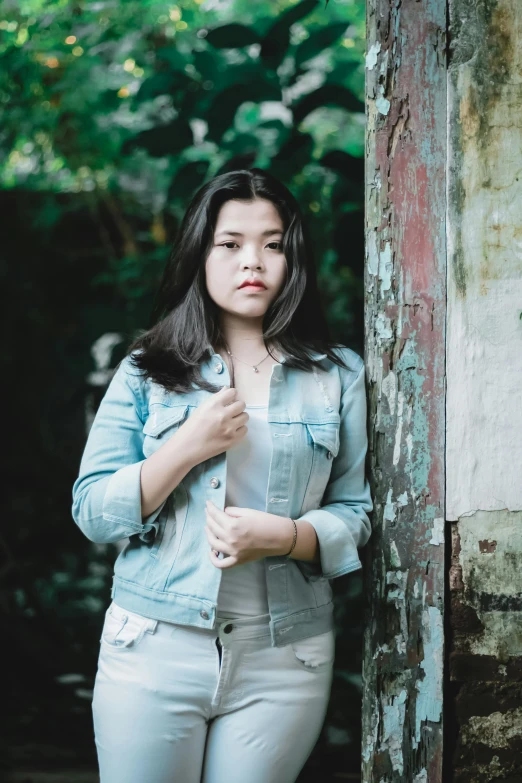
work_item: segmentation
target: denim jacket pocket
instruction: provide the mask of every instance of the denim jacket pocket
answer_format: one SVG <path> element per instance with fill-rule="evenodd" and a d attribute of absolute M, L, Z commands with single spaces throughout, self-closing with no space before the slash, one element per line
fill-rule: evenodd
<path fill-rule="evenodd" d="M 149 406 L 149 416 L 143 427 L 143 454 L 148 457 L 164 444 L 179 428 L 186 418 L 189 409 L 189 405 L 182 405 L 171 407 L 154 403 Z"/>
<path fill-rule="evenodd" d="M 338 455 L 340 444 L 340 421 L 329 421 L 329 422 L 318 424 L 306 422 L 307 429 L 320 456 L 330 461 L 334 457 Z"/>
<path fill-rule="evenodd" d="M 306 422 L 306 427 L 312 446 L 312 464 L 306 494 L 303 505 L 302 513 L 312 508 L 319 508 L 330 476 L 334 457 L 338 455 L 340 444 L 340 422 L 334 420 L 319 424 Z"/>

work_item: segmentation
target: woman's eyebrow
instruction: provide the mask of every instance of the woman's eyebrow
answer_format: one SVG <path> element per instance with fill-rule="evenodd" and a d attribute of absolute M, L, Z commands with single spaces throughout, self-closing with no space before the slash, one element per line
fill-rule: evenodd
<path fill-rule="evenodd" d="M 284 232 L 280 229 L 269 229 L 261 233 L 261 237 L 269 236 L 275 234 L 281 234 Z M 244 235 L 240 232 L 236 232 L 227 230 L 222 230 L 216 234 L 216 237 L 225 234 L 233 236 L 237 236 L 241 237 Z"/>

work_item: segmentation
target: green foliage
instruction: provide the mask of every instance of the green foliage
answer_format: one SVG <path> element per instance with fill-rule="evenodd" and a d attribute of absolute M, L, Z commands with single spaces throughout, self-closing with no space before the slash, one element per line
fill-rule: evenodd
<path fill-rule="evenodd" d="M 0 177 L 3 187 L 80 194 L 79 206 L 89 199 L 98 241 L 107 248 L 107 232 L 111 235 L 110 274 L 103 279 L 128 296 L 127 254 L 148 270 L 147 255 L 167 254 L 186 204 L 197 187 L 220 171 L 255 165 L 270 169 L 292 189 L 307 215 L 322 274 L 339 275 L 340 268 L 352 263 L 349 252 L 338 255 L 336 264 L 323 269 L 330 236 L 348 208 L 362 210 L 361 179 L 350 178 L 350 167 L 324 165 L 325 154 L 342 153 L 356 164 L 363 154 L 364 107 L 363 100 L 364 3 L 347 0 L 326 7 L 320 0 L 259 0 L 255 4 L 240 0 L 186 0 L 170 7 L 158 2 L 47 2 L 33 0 L 12 8 L 2 23 L 0 101 L 2 163 Z M 339 311 L 331 325 L 337 337 L 361 350 L 363 332 L 350 322 L 350 313 Z M 156 288 L 159 276 L 142 282 L 137 273 L 135 283 L 145 295 Z M 112 226 L 101 225 L 99 214 L 104 204 L 110 204 Z M 324 286 L 325 305 L 333 305 Z"/>
<path fill-rule="evenodd" d="M 295 55 L 295 64 L 297 68 L 303 63 L 314 58 L 318 53 L 335 44 L 338 40 L 346 31 L 346 26 L 345 22 L 339 22 L 325 27 L 321 27 L 311 32 L 309 36 L 297 49 Z"/>
<path fill-rule="evenodd" d="M 241 48 L 260 42 L 260 35 L 253 29 L 241 24 L 231 23 L 214 29 L 209 31 L 206 37 L 207 42 L 217 49 L 232 48 Z"/>

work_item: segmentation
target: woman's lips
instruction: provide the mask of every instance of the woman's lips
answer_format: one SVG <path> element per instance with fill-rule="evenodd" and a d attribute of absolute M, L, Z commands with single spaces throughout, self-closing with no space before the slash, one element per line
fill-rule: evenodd
<path fill-rule="evenodd" d="M 238 290 L 249 291 L 263 291 L 267 289 L 263 286 L 259 285 L 252 285 L 248 284 L 248 285 L 243 286 Z"/>

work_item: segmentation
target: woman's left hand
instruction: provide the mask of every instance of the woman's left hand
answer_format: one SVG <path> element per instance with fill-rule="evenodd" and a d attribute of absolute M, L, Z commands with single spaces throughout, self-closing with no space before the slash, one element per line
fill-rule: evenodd
<path fill-rule="evenodd" d="M 205 530 L 211 548 L 210 555 L 212 563 L 219 568 L 227 568 L 257 560 L 267 556 L 287 554 L 292 544 L 294 528 L 291 519 L 253 509 L 228 506 L 223 512 L 210 501 L 206 502 L 206 515 L 207 523 Z M 223 559 L 217 558 L 217 551 L 230 556 Z"/>

